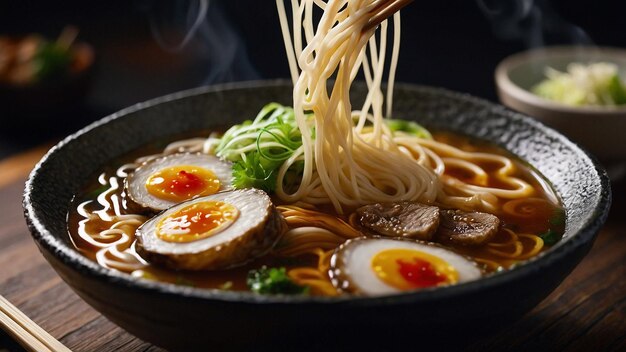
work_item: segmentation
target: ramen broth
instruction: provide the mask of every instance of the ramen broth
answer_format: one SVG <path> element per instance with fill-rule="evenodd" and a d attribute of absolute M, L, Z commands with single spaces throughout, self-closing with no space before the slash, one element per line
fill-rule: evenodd
<path fill-rule="evenodd" d="M 497 234 L 485 245 L 474 247 L 460 246 L 453 243 L 442 243 L 447 247 L 458 253 L 475 259 L 486 273 L 510 268 L 526 258 L 524 252 L 536 244 L 536 236 L 544 238 L 542 252 L 560 239 L 564 231 L 565 213 L 554 192 L 540 175 L 526 164 L 503 149 L 483 141 L 447 132 L 435 132 L 432 137 L 436 140 L 466 151 L 488 153 L 502 155 L 512 159 L 516 169 L 513 175 L 525 181 L 534 188 L 532 198 L 509 204 L 509 208 L 520 207 L 514 213 L 501 211 L 495 215 L 500 219 L 501 225 Z M 269 254 L 244 265 L 232 269 L 209 271 L 183 271 L 164 268 L 139 259 L 140 265 L 128 268 L 110 267 L 126 272 L 135 277 L 189 286 L 243 291 L 248 289 L 246 285 L 247 272 L 262 266 L 291 268 L 306 267 L 317 267 L 318 258 L 313 255 L 307 254 L 294 257 L 285 257 Z M 99 219 L 81 223 L 82 217 L 77 210 L 81 204 L 90 201 L 84 208 L 90 211 L 102 210 L 102 206 L 96 200 L 106 189 L 99 180 L 115 177 L 116 171 L 120 166 L 134 161 L 137 157 L 160 153 L 168 141 L 159 141 L 128 154 L 106 165 L 79 194 L 75 196 L 68 218 L 68 229 L 73 244 L 84 256 L 105 266 L 97 257 L 98 251 L 102 249 L 102 245 L 95 245 L 86 240 L 90 233 L 96 233 L 108 229 L 112 224 Z M 472 174 L 463 169 L 448 167 L 444 173 L 444 177 L 456 178 L 470 184 L 481 181 Z M 474 162 L 489 173 L 487 186 L 506 188 L 493 174 L 498 166 L 487 163 Z M 134 257 L 139 258 L 134 249 L 136 242 L 134 237 L 125 242 L 117 244 L 116 249 Z M 347 222 L 354 209 L 346 209 L 343 215 L 336 214 L 332 206 L 319 206 L 316 210 L 335 216 Z M 511 232 L 506 230 L 511 230 L 518 235 L 522 245 L 522 253 L 511 240 Z M 124 200 L 124 188 L 120 187 L 109 196 Z M 120 201 L 122 208 L 118 210 L 123 214 L 133 213 L 125 201 Z M 499 200 L 498 209 L 506 208 L 505 200 Z M 271 197 L 276 205 L 283 205 L 276 197 Z M 123 184 L 124 180 L 118 177 L 118 183 Z M 531 234 L 535 236 L 524 237 L 523 234 Z M 314 291 L 313 294 L 324 294 Z"/>

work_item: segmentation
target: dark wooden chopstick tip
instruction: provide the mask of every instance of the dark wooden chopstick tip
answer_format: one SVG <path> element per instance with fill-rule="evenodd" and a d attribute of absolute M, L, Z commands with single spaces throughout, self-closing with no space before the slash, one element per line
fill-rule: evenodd
<path fill-rule="evenodd" d="M 398 11 L 415 0 L 389 0 L 385 2 L 382 2 L 373 8 L 371 12 L 376 14 L 370 18 L 367 24 L 363 27 L 363 31 L 366 32 L 376 27 L 381 23 Z"/>

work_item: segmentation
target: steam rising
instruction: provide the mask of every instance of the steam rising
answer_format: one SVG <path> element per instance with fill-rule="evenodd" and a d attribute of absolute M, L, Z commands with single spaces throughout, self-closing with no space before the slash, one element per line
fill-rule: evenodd
<path fill-rule="evenodd" d="M 547 0 L 476 0 L 479 7 L 485 16 L 491 21 L 494 34 L 502 40 L 522 40 L 528 48 L 532 48 L 555 44 L 568 44 L 591 45 L 592 41 L 586 33 L 579 27 L 566 21 L 557 14 Z"/>
<path fill-rule="evenodd" d="M 209 0 L 193 0 L 189 1 L 176 0 L 172 1 L 153 1 L 146 5 L 149 15 L 151 30 L 156 41 L 166 51 L 176 53 L 190 51 L 205 62 L 210 71 L 202 84 L 208 84 L 235 81 L 259 79 L 259 75 L 249 61 L 243 41 L 226 19 L 220 8 Z"/>

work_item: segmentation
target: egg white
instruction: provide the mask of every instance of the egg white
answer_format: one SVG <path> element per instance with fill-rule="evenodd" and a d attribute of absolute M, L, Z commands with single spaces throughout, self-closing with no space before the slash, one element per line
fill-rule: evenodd
<path fill-rule="evenodd" d="M 220 182 L 220 191 L 232 190 L 232 164 L 213 155 L 184 153 L 169 155 L 152 160 L 137 168 L 128 178 L 126 184 L 126 191 L 131 199 L 140 206 L 156 210 L 165 210 L 180 202 L 171 201 L 159 198 L 149 193 L 146 187 L 147 180 L 155 173 L 165 168 L 183 165 L 189 165 L 201 167 L 214 173 Z"/>
<path fill-rule="evenodd" d="M 345 243 L 332 259 L 334 275 L 341 276 L 342 280 L 336 280 L 339 285 L 350 285 L 359 292 L 366 295 L 385 295 L 406 292 L 387 284 L 379 278 L 372 268 L 371 263 L 375 255 L 384 250 L 397 249 L 408 249 L 421 251 L 442 259 L 455 268 L 459 275 L 458 279 L 459 283 L 475 280 L 481 277 L 481 271 L 474 263 L 464 257 L 449 250 L 436 246 L 404 240 L 370 238 L 352 240 Z"/>
<path fill-rule="evenodd" d="M 199 198 L 179 204 L 163 212 L 144 223 L 137 231 L 137 235 L 141 237 L 142 245 L 147 251 L 165 254 L 180 254 L 204 251 L 230 242 L 254 229 L 261 227 L 268 217 L 271 204 L 271 200 L 264 192 L 253 189 L 245 189 L 229 192 L 224 192 Z M 182 243 L 165 241 L 156 236 L 156 226 L 161 220 L 170 216 L 183 208 L 199 202 L 220 201 L 233 205 L 240 213 L 234 223 L 217 233 L 207 238 L 195 241 Z"/>

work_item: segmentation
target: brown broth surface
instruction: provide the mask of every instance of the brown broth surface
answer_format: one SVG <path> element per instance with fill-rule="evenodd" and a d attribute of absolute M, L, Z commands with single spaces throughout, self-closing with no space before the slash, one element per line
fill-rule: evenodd
<path fill-rule="evenodd" d="M 513 216 L 508 214 L 496 214 L 501 221 L 501 231 L 490 241 L 495 243 L 506 241 L 507 235 L 504 229 L 509 229 L 519 233 L 539 235 L 552 231 L 556 239 L 560 239 L 564 231 L 565 221 L 565 213 L 556 195 L 545 180 L 537 172 L 522 161 L 501 148 L 483 141 L 446 132 L 433 133 L 435 139 L 466 151 L 490 153 L 506 156 L 513 160 L 516 167 L 515 176 L 528 182 L 535 190 L 533 197 L 545 200 L 542 210 L 528 217 Z M 243 266 L 227 270 L 194 272 L 173 270 L 150 265 L 130 273 L 134 276 L 171 283 L 198 287 L 237 290 L 247 290 L 246 279 L 248 272 L 261 266 L 294 268 L 304 266 L 316 266 L 316 259 L 312 256 L 303 256 L 292 258 L 280 258 L 272 255 L 268 255 Z M 115 160 L 103 168 L 99 174 L 92 177 L 93 181 L 84 187 L 83 191 L 75 196 L 68 218 L 68 231 L 74 245 L 83 255 L 95 261 L 98 248 L 85 241 L 79 234 L 79 222 L 81 218 L 76 209 L 78 205 L 86 201 L 94 201 L 103 190 L 97 180 L 99 175 L 104 174 L 110 176 L 114 175 L 117 168 L 126 163 L 134 161 L 138 157 L 158 153 L 171 141 L 180 139 L 181 135 L 175 138 L 158 141 Z M 444 245 L 459 253 L 472 257 L 486 259 L 497 263 L 501 268 L 485 267 L 486 272 L 509 268 L 520 260 L 503 258 L 490 252 L 486 246 L 465 247 L 448 243 Z M 446 175 L 471 183 L 473 175 L 461 169 L 450 168 L 446 171 Z M 85 231 L 96 232 L 109 228 L 110 224 L 103 221 L 91 221 Z M 476 163 L 491 174 L 498 166 L 487 163 Z M 490 181 L 488 186 L 505 187 L 497 182 L 494 177 L 489 177 Z M 320 207 L 318 210 L 338 216 L 330 207 Z M 86 207 L 92 210 L 97 210 L 102 207 L 95 201 Z M 124 207 L 123 212 L 131 212 Z M 545 245 L 542 251 L 551 246 Z M 208 135 L 206 131 L 199 136 Z M 348 216 L 341 216 L 346 221 Z M 117 195 L 122 196 L 121 189 Z M 189 138 L 194 136 L 183 136 Z"/>

